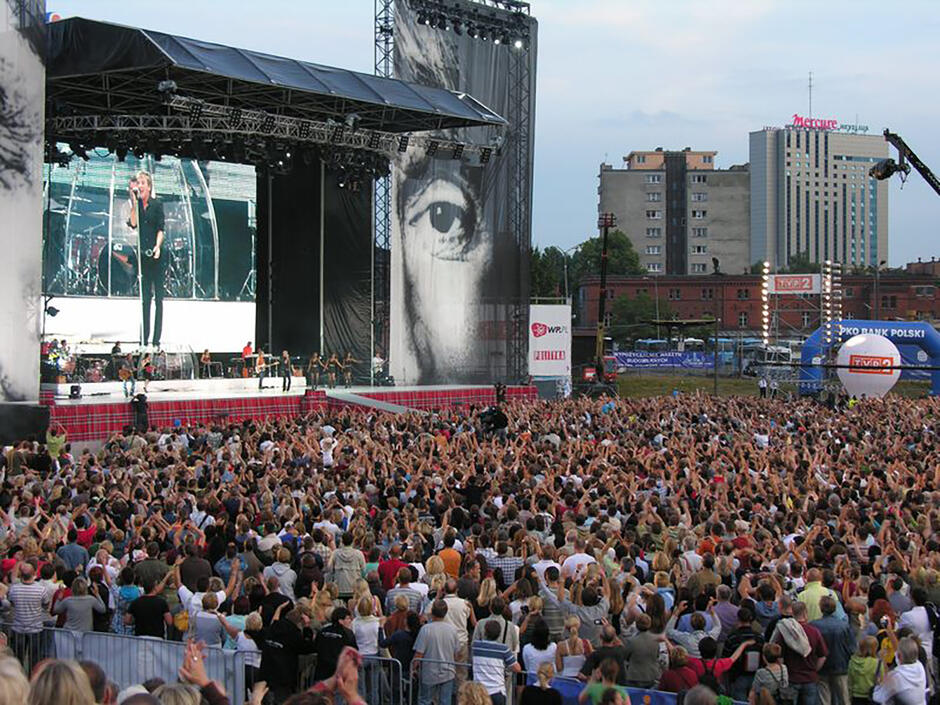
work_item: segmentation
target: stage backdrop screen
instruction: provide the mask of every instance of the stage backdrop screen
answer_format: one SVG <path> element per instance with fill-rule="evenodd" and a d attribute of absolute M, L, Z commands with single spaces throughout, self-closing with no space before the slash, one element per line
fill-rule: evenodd
<path fill-rule="evenodd" d="M 0 3 L 0 248 L 4 264 L 0 287 L 0 402 L 37 401 L 39 396 L 39 363 L 38 354 L 40 295 L 40 250 L 39 241 L 42 185 L 43 123 L 45 70 L 42 59 L 45 45 L 44 3 L 40 0 Z"/>
<path fill-rule="evenodd" d="M 87 160 L 74 154 L 68 166 L 47 165 L 44 199 L 43 290 L 58 314 L 45 318 L 45 337 L 65 337 L 77 343 L 142 342 L 144 317 L 140 285 L 150 297 L 148 343 L 170 348 L 236 352 L 255 337 L 255 236 L 256 177 L 254 166 L 212 161 L 199 161 L 121 152 L 122 159 L 105 149 L 87 151 Z M 130 225 L 131 203 L 128 189 L 136 187 L 139 192 L 146 179 L 140 172 L 151 175 L 154 198 L 161 214 L 163 238 L 157 258 L 153 240 Z M 161 330 L 157 331 L 157 290 L 162 296 Z"/>
<path fill-rule="evenodd" d="M 418 146 L 395 159 L 392 171 L 390 298 L 390 371 L 398 383 L 477 383 L 508 379 L 511 328 L 528 314 L 528 248 L 530 232 L 514 233 L 510 223 L 510 198 L 524 198 L 526 213 L 530 210 L 531 193 L 521 193 L 511 177 L 511 144 L 514 137 L 512 125 L 503 137 L 507 149 L 495 151 L 489 163 L 482 166 L 475 154 L 456 160 L 452 149 L 445 146 L 432 155 Z M 394 68 L 396 78 L 468 93 L 502 116 L 508 113 L 511 47 L 416 23 L 416 9 L 409 0 L 395 1 Z M 460 141 L 477 144 L 494 144 L 498 135 L 494 128 L 473 128 L 436 134 L 445 144 Z M 533 20 L 529 53 L 534 78 L 535 32 Z"/>

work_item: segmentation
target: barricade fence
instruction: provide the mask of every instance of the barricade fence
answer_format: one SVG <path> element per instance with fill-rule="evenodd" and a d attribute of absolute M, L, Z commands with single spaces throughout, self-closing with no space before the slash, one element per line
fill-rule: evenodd
<path fill-rule="evenodd" d="M 76 632 L 64 629 L 48 628 L 33 634 L 21 634 L 4 625 L 9 647 L 28 674 L 43 659 L 51 658 L 93 661 L 102 667 L 108 679 L 122 689 L 155 677 L 170 683 L 178 681 L 178 672 L 184 656 L 185 643 L 154 638 L 98 632 Z M 204 651 L 206 671 L 209 677 L 223 685 L 233 705 L 243 705 L 246 700 L 246 652 L 225 650 L 218 647 L 206 647 Z"/>

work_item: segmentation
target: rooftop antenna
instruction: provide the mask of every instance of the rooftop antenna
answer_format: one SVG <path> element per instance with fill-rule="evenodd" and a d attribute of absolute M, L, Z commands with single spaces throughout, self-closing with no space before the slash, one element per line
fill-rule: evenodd
<path fill-rule="evenodd" d="M 809 105 L 809 116 L 811 119 L 813 114 L 812 109 L 812 99 L 813 79 L 813 75 L 811 70 L 809 73 L 808 87 Z"/>

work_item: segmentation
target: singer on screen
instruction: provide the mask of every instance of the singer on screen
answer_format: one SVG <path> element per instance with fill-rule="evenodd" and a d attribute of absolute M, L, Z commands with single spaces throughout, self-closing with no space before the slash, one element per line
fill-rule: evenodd
<path fill-rule="evenodd" d="M 140 287 L 142 307 L 142 345 L 147 346 L 150 341 L 151 323 L 150 311 L 152 300 L 154 303 L 153 332 L 152 342 L 155 348 L 159 348 L 162 328 L 165 258 L 160 256 L 164 239 L 164 216 L 163 203 L 154 194 L 152 177 L 147 171 L 140 171 L 129 184 L 130 215 L 128 226 L 138 230 L 140 278 Z"/>

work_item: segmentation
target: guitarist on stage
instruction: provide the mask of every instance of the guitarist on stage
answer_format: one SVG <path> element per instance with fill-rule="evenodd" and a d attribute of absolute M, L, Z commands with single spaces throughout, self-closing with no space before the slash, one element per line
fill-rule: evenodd
<path fill-rule="evenodd" d="M 255 372 L 259 379 L 259 384 L 258 389 L 262 390 L 267 365 L 265 363 L 265 354 L 260 344 L 257 349 L 257 355 L 255 363 Z"/>

